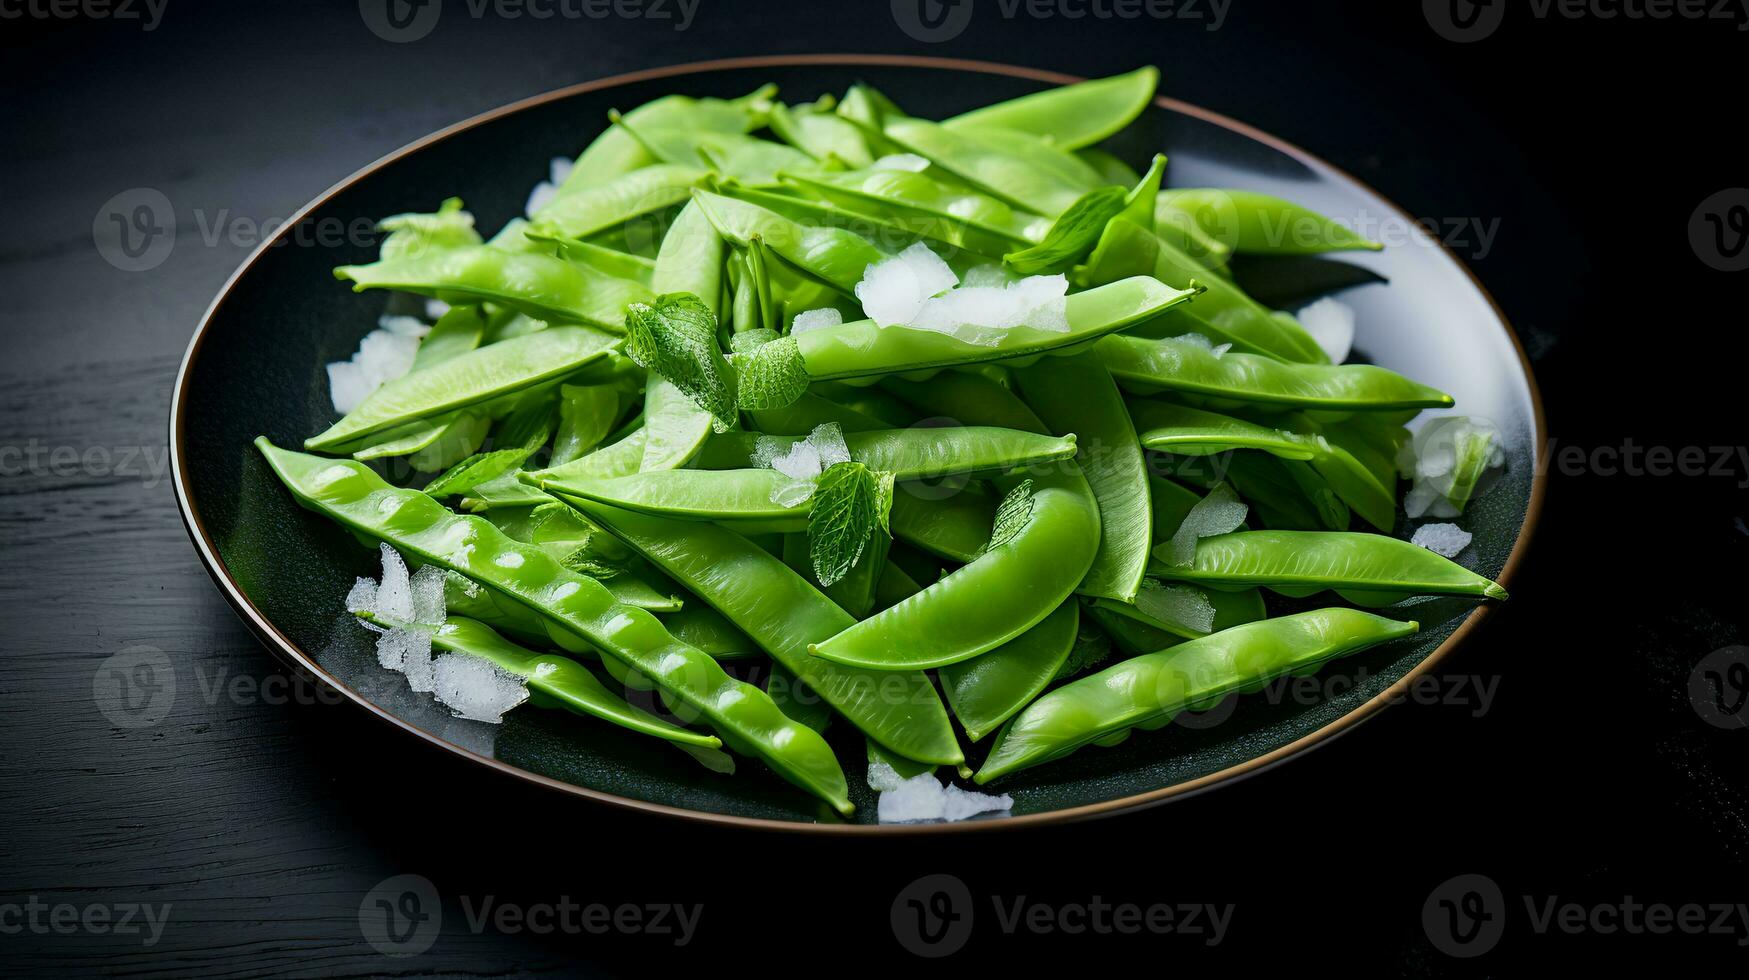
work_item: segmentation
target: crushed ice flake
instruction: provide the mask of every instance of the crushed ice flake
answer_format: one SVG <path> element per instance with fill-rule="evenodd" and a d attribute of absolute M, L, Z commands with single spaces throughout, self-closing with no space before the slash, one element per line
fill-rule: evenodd
<path fill-rule="evenodd" d="M 1313 302 L 1297 311 L 1296 319 L 1326 353 L 1332 364 L 1343 364 L 1351 353 L 1355 332 L 1356 314 L 1353 308 L 1335 299 L 1326 297 Z"/>
<path fill-rule="evenodd" d="M 330 387 L 330 398 L 335 410 L 343 414 L 350 413 L 385 382 L 401 377 L 411 370 L 422 337 L 430 328 L 416 318 L 404 316 L 383 316 L 379 322 L 379 327 L 362 337 L 358 350 L 346 361 L 329 362 L 326 366 Z"/>
<path fill-rule="evenodd" d="M 1197 540 L 1231 532 L 1243 523 L 1248 513 L 1248 507 L 1227 483 L 1219 483 L 1192 507 L 1169 542 L 1156 549 L 1156 555 L 1174 567 L 1189 567 L 1194 563 Z"/>
<path fill-rule="evenodd" d="M 409 572 L 406 564 L 397 551 L 386 542 L 379 545 L 382 565 L 382 575 L 377 590 L 376 600 L 372 611 L 380 617 L 398 623 L 406 623 L 413 619 L 413 598 Z"/>
<path fill-rule="evenodd" d="M 831 307 L 801 311 L 793 319 L 790 329 L 791 336 L 802 334 L 812 330 L 839 325 L 843 322 L 842 314 L 838 309 Z"/>
<path fill-rule="evenodd" d="M 412 620 L 417 623 L 432 626 L 441 626 L 446 620 L 445 586 L 446 570 L 436 565 L 425 565 L 411 576 L 410 583 L 412 606 Z"/>
<path fill-rule="evenodd" d="M 1427 420 L 1400 449 L 1397 462 L 1400 475 L 1413 481 L 1404 501 L 1406 515 L 1412 519 L 1428 516 L 1444 518 L 1458 517 L 1469 501 L 1486 488 L 1505 466 L 1505 454 L 1499 430 L 1489 419 L 1479 417 L 1444 416 Z M 1453 499 L 1461 476 L 1466 483 L 1459 500 Z"/>
<path fill-rule="evenodd" d="M 455 717 L 499 725 L 505 713 L 528 699 L 528 692 L 523 679 L 482 658 L 471 655 L 451 652 L 439 656 L 432 664 L 435 698 L 450 708 Z"/>
<path fill-rule="evenodd" d="M 1006 811 L 1012 809 L 1013 799 L 1008 793 L 996 796 L 965 790 L 950 783 L 946 788 L 944 819 L 950 822 L 959 821 L 981 813 L 996 811 Z"/>
<path fill-rule="evenodd" d="M 881 170 L 894 170 L 912 172 L 921 172 L 929 167 L 929 162 L 926 158 L 912 153 L 897 153 L 883 156 L 875 160 L 871 165 L 872 169 Z"/>
<path fill-rule="evenodd" d="M 1454 558 L 1472 542 L 1473 536 L 1456 525 L 1449 523 L 1429 523 L 1418 527 L 1411 538 L 1411 543 L 1447 558 Z"/>
<path fill-rule="evenodd" d="M 1013 281 L 1002 266 L 994 264 L 982 264 L 968 269 L 962 283 L 964 288 L 1004 288 Z"/>
<path fill-rule="evenodd" d="M 541 181 L 532 188 L 525 204 L 525 216 L 531 219 L 535 218 L 538 212 L 557 197 L 558 189 L 556 185 L 549 181 Z"/>
<path fill-rule="evenodd" d="M 955 785 L 942 783 L 929 771 L 898 783 L 892 789 L 880 791 L 876 814 L 881 823 L 917 822 L 930 820 L 957 821 L 985 812 L 1010 810 L 1013 805 L 1012 797 L 1006 794 L 994 796 L 962 789 Z M 871 787 L 875 764 L 871 763 Z"/>
<path fill-rule="evenodd" d="M 773 502 L 785 507 L 798 506 L 812 497 L 818 479 L 825 470 L 836 464 L 851 461 L 840 425 L 836 423 L 824 423 L 816 427 L 806 438 L 789 444 L 785 450 L 784 441 L 761 436 L 755 440 L 753 459 L 756 465 L 772 469 L 790 479 L 774 490 L 771 496 Z"/>
<path fill-rule="evenodd" d="M 567 181 L 575 166 L 575 161 L 567 157 L 558 156 L 550 159 L 549 164 L 549 174 L 548 181 L 556 186 L 561 186 Z"/>
<path fill-rule="evenodd" d="M 451 305 L 441 300 L 428 298 L 424 304 L 426 318 L 433 321 L 440 319 L 451 310 Z"/>
<path fill-rule="evenodd" d="M 868 266 L 861 281 L 855 286 L 855 293 L 866 315 L 882 327 L 908 324 L 915 319 L 928 299 L 957 285 L 959 280 L 946 263 L 923 243 L 917 242 L 898 254 Z"/>
<path fill-rule="evenodd" d="M 884 793 L 898 789 L 905 780 L 892 765 L 883 759 L 871 759 L 868 764 L 866 778 L 869 787 L 875 791 Z"/>
<path fill-rule="evenodd" d="M 368 577 L 358 577 L 347 595 L 345 601 L 345 609 L 349 612 L 374 611 L 377 599 L 378 586 L 376 580 Z"/>

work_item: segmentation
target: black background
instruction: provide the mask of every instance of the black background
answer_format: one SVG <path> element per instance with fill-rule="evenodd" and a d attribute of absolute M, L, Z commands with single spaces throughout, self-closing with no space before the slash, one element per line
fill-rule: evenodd
<path fill-rule="evenodd" d="M 695 20 L 474 18 L 455 0 L 429 38 L 391 45 L 366 30 L 356 3 L 169 3 L 159 25 L 90 16 L 0 18 L 4 228 L 0 233 L 0 447 L 104 448 L 117 467 L 7 466 L 0 490 L 0 929 L 9 904 L 171 903 L 170 922 L 158 944 L 88 929 L 0 931 L 0 970 L 178 975 L 766 971 L 866 974 L 905 954 L 887 920 L 896 895 L 921 874 L 951 873 L 965 882 L 977 910 L 971 941 L 947 969 L 1039 968 L 1063 959 L 1082 972 L 1229 967 L 1257 959 L 1360 974 L 1512 975 L 1528 962 L 1743 962 L 1749 934 L 1689 936 L 1534 930 L 1525 903 L 1749 902 L 1749 733 L 1704 723 L 1687 694 L 1695 663 L 1745 636 L 1744 460 L 1724 475 L 1626 475 L 1595 450 L 1743 446 L 1744 275 L 1711 270 L 1690 246 L 1689 218 L 1710 194 L 1743 185 L 1741 79 L 1749 38 L 1734 21 L 1603 17 L 1612 1 L 1577 19 L 1515 3 L 1493 37 L 1460 45 L 1434 32 L 1421 4 L 1233 1 L 1217 30 L 1207 0 L 1190 7 L 1201 19 L 1006 18 L 999 0 L 976 0 L 971 25 L 954 40 L 924 44 L 901 31 L 886 0 L 803 3 L 703 0 Z M 1097 75 L 1158 63 L 1165 93 L 1261 126 L 1346 168 L 1412 213 L 1471 230 L 1452 245 L 1500 301 L 1532 356 L 1556 446 L 1581 446 L 1590 462 L 1556 468 L 1533 548 L 1508 603 L 1441 673 L 1499 685 L 1486 713 L 1471 699 L 1397 707 L 1326 747 L 1268 773 L 1154 810 L 1049 831 L 902 841 L 819 841 L 627 817 L 475 771 L 337 704 L 187 697 L 151 729 L 115 728 L 93 706 L 92 677 L 103 658 L 142 643 L 168 651 L 190 677 L 285 676 L 224 605 L 186 540 L 163 472 L 116 473 L 123 451 L 162 464 L 171 379 L 200 312 L 254 242 L 207 239 L 191 214 L 229 226 L 284 216 L 357 167 L 433 129 L 522 96 L 627 70 L 734 55 L 825 51 L 946 54 Z M 1001 934 L 990 898 L 1006 901 L 1235 904 L 1231 931 L 1212 949 L 1197 936 Z M 646 934 L 540 935 L 468 928 L 462 902 L 702 902 L 701 932 L 686 948 Z M 171 258 L 148 273 L 119 272 L 95 251 L 91 223 L 108 198 L 134 186 L 162 189 L 184 220 Z M 443 897 L 443 935 L 419 957 L 386 960 L 360 936 L 359 903 L 385 877 L 423 874 Z M 1429 941 L 1421 909 L 1442 881 L 1487 874 L 1504 893 L 1504 942 L 1480 959 L 1450 959 Z M 1472 229 L 1498 229 L 1485 252 Z"/>

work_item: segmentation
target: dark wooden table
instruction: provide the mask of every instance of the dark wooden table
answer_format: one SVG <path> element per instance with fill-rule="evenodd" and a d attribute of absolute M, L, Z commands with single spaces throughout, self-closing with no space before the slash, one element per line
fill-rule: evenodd
<path fill-rule="evenodd" d="M 1220 4 L 1180 5 L 1176 19 L 1067 18 L 1028 9 L 982 0 L 960 36 L 933 43 L 906 34 L 889 5 L 703 1 L 683 31 L 675 18 L 534 18 L 450 0 L 436 29 L 418 43 L 390 44 L 367 30 L 356 3 L 206 4 L 174 0 L 158 21 L 25 16 L 0 22 L 6 121 L 0 418 L 0 971 L 186 976 L 522 973 L 701 969 L 863 972 L 904 951 L 888 918 L 899 890 L 926 873 L 957 875 L 979 908 L 972 940 L 950 969 L 1005 953 L 1070 956 L 1095 969 L 1150 955 L 1162 970 L 1260 957 L 1353 970 L 1453 974 L 1512 972 L 1520 957 L 1739 954 L 1749 921 L 1722 935 L 1631 935 L 1534 924 L 1550 895 L 1593 909 L 1622 903 L 1733 903 L 1749 897 L 1749 733 L 1704 722 L 1689 691 L 1696 664 L 1745 636 L 1745 560 L 1741 276 L 1707 268 L 1688 241 L 1689 217 L 1705 197 L 1742 182 L 1738 141 L 1719 101 L 1736 97 L 1745 38 L 1730 23 L 1509 17 L 1493 38 L 1467 45 L 1443 40 L 1415 4 Z M 268 224 L 364 163 L 437 127 L 518 97 L 634 68 L 738 54 L 826 51 L 949 53 L 1096 75 L 1158 62 L 1169 93 L 1259 125 L 1332 159 L 1438 227 L 1501 300 L 1535 359 L 1559 451 L 1544 523 L 1511 603 L 1445 668 L 1439 696 L 1395 709 L 1307 757 L 1250 780 L 1147 812 L 1047 832 L 897 843 L 805 841 L 626 817 L 471 770 L 294 681 L 232 616 L 188 545 L 167 479 L 166 414 L 174 372 L 200 312 Z M 1225 936 L 1003 932 L 992 902 L 1067 909 L 1102 902 L 1233 905 Z M 95 249 L 92 224 L 113 194 L 145 186 L 165 193 L 179 217 L 174 250 L 155 269 L 123 272 Z M 1441 883 L 1466 872 L 1487 875 L 1503 890 L 1504 944 L 1481 959 L 1447 958 L 1422 920 Z M 420 955 L 387 959 L 361 930 L 360 913 L 399 874 L 429 880 L 442 923 Z M 150 648 L 174 662 L 174 690 L 155 725 L 125 728 L 106 712 L 109 669 Z M 542 911 L 571 905 L 699 907 L 688 943 L 643 926 L 542 931 Z M 1661 475 L 1651 455 L 1617 466 L 1637 448 L 1721 447 L 1718 473 Z M 1680 56 L 1681 97 L 1645 84 L 1659 52 Z M 1575 76 L 1547 56 L 1563 48 L 1600 67 Z"/>

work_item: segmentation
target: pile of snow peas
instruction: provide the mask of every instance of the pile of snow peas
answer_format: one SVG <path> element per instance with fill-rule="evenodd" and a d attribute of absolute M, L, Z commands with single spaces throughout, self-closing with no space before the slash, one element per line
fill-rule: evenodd
<path fill-rule="evenodd" d="M 1417 624 L 1358 610 L 1427 595 L 1505 599 L 1497 583 L 1403 539 L 1398 461 L 1419 411 L 1452 406 L 1450 396 L 1379 366 L 1339 364 L 1293 316 L 1252 300 L 1226 265 L 1232 255 L 1295 255 L 1379 246 L 1296 204 L 1245 190 L 1163 187 L 1164 155 L 1136 171 L 1097 145 L 1130 124 L 1153 99 L 1158 72 L 1146 69 L 1030 95 L 938 122 L 913 116 L 870 87 L 790 105 L 770 85 L 735 100 L 672 95 L 619 114 L 530 212 L 486 240 L 459 202 L 386 220 L 380 260 L 334 271 L 355 287 L 424 297 L 431 323 L 412 366 L 296 451 L 256 440 L 270 467 L 302 506 L 447 575 L 449 616 L 433 641 L 525 677 L 539 704 L 567 706 L 631 734 L 753 758 L 844 815 L 852 812 L 844 766 L 822 732 L 849 725 L 873 751 L 986 783 L 1094 744 L 1108 745 L 1222 698 L 1416 632 Z M 1012 322 L 976 336 L 865 317 L 862 296 L 870 269 L 921 243 L 959 278 L 1013 289 L 1027 277 L 1061 277 L 1060 322 Z M 1341 603 L 1278 616 L 1264 593 Z M 1168 479 L 1173 459 L 1198 462 L 1203 482 Z M 637 708 L 613 688 L 657 692 L 657 708 Z"/>

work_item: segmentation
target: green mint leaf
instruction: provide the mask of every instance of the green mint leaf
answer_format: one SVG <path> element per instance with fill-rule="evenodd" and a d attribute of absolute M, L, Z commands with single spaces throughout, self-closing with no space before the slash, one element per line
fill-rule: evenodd
<path fill-rule="evenodd" d="M 745 354 L 737 354 L 734 365 L 737 375 L 739 406 L 751 410 L 784 408 L 794 403 L 806 392 L 810 379 L 797 343 L 793 337 L 783 337 L 764 344 Z"/>
<path fill-rule="evenodd" d="M 822 586 L 830 586 L 843 579 L 861 558 L 873 533 L 880 524 L 881 480 L 862 463 L 850 462 L 833 465 L 819 476 L 808 520 L 808 535 L 811 560 L 815 574 Z M 887 502 L 890 507 L 890 475 Z"/>
<path fill-rule="evenodd" d="M 755 328 L 737 332 L 730 336 L 730 347 L 732 352 L 736 354 L 750 353 L 767 343 L 777 340 L 780 336 L 775 330 L 764 328 Z"/>
<path fill-rule="evenodd" d="M 1007 543 L 1031 520 L 1033 485 L 1031 479 L 1025 479 L 1006 494 L 999 506 L 994 519 L 991 538 L 984 550 L 988 553 Z"/>
<path fill-rule="evenodd" d="M 436 478 L 424 488 L 424 492 L 436 498 L 464 493 L 514 470 L 531 455 L 533 449 L 517 448 L 475 454 L 456 464 Z"/>
<path fill-rule="evenodd" d="M 1108 186 L 1090 191 L 1072 204 L 1056 220 L 1042 241 L 1027 248 L 1006 254 L 1003 261 L 1013 270 L 1024 275 L 1058 272 L 1069 267 L 1092 250 L 1099 240 L 1108 222 L 1124 210 L 1128 193 L 1122 187 Z"/>
<path fill-rule="evenodd" d="M 714 430 L 726 433 L 737 421 L 734 369 L 730 367 L 717 342 L 717 319 L 706 304 L 689 292 L 659 296 L 654 306 L 637 303 L 628 305 L 626 317 L 627 334 L 626 353 L 636 364 L 666 378 L 712 416 Z"/>

